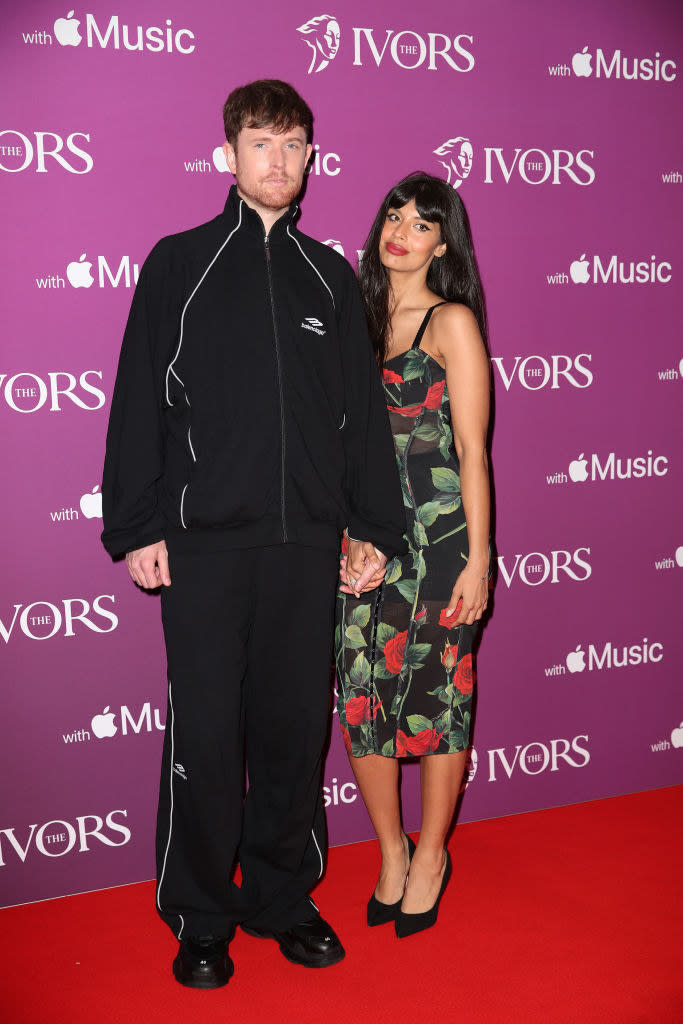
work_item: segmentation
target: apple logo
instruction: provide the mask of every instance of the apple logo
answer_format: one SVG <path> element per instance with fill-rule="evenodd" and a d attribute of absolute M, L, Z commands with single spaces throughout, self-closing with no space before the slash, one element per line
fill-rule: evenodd
<path fill-rule="evenodd" d="M 77 288 L 83 287 L 90 288 L 94 281 L 91 271 L 92 263 L 84 260 L 86 255 L 84 252 L 80 257 L 78 261 L 73 261 L 68 264 L 66 271 L 67 277 L 72 287 Z"/>
<path fill-rule="evenodd" d="M 102 518 L 102 495 L 99 491 L 99 484 L 93 488 L 91 493 L 87 493 L 82 496 L 80 500 L 80 508 L 82 513 L 87 519 L 96 518 Z"/>
<path fill-rule="evenodd" d="M 675 552 L 675 561 L 679 567 L 683 567 L 683 546 L 679 546 Z"/>
<path fill-rule="evenodd" d="M 589 77 L 592 73 L 591 63 L 592 55 L 587 52 L 588 47 L 585 45 L 582 51 L 573 55 L 572 60 L 572 67 L 574 74 L 578 77 Z"/>
<path fill-rule="evenodd" d="M 679 373 L 681 378 L 683 378 L 683 359 L 681 359 L 679 363 Z"/>
<path fill-rule="evenodd" d="M 111 737 L 116 734 L 118 728 L 114 724 L 114 719 L 115 715 L 109 711 L 109 705 L 103 709 L 102 714 L 95 715 L 91 722 L 91 728 L 97 738 Z"/>
<path fill-rule="evenodd" d="M 581 453 L 579 458 L 570 462 L 568 469 L 569 475 L 572 482 L 584 482 L 588 477 L 588 472 L 586 468 L 587 461 L 584 457 L 584 453 Z"/>
<path fill-rule="evenodd" d="M 590 279 L 588 268 L 589 263 L 584 253 L 579 260 L 573 261 L 570 266 L 570 275 L 573 283 L 588 283 Z"/>
<path fill-rule="evenodd" d="M 340 241 L 332 239 L 326 239 L 324 244 L 332 248 L 343 256 L 345 255 L 343 247 Z"/>
<path fill-rule="evenodd" d="M 583 672 L 585 668 L 585 652 L 581 649 L 581 645 L 580 643 L 574 651 L 569 653 L 566 658 L 566 665 L 570 673 Z"/>
<path fill-rule="evenodd" d="M 217 146 L 213 151 L 212 156 L 212 160 L 215 167 L 218 172 L 223 173 L 228 172 L 229 170 L 225 154 L 223 150 L 222 146 Z"/>
<path fill-rule="evenodd" d="M 674 729 L 671 734 L 671 741 L 673 746 L 677 748 L 683 747 L 683 723 L 682 721 L 680 727 Z"/>
<path fill-rule="evenodd" d="M 54 31 L 58 42 L 63 46 L 77 46 L 81 42 L 82 37 L 78 31 L 80 20 L 73 18 L 74 10 L 70 10 L 66 18 L 57 19 L 54 24 Z"/>

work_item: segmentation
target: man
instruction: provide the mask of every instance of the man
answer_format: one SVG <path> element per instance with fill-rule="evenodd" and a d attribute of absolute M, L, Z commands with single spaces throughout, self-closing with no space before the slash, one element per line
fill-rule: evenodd
<path fill-rule="evenodd" d="M 393 445 L 353 272 L 340 255 L 296 230 L 297 198 L 311 152 L 312 112 L 291 86 L 275 80 L 255 82 L 232 91 L 224 107 L 226 160 L 236 179 L 222 213 L 205 225 L 159 241 L 143 266 L 125 333 L 110 416 L 104 476 L 104 544 L 113 555 L 125 553 L 130 575 L 144 589 L 162 586 L 162 612 L 168 663 L 168 706 L 157 825 L 157 909 L 181 942 L 172 970 L 181 984 L 211 989 L 227 983 L 234 970 L 227 948 L 237 923 L 251 934 L 275 938 L 288 960 L 314 968 L 336 963 L 345 955 L 341 943 L 307 895 L 325 869 L 326 833 L 321 793 L 322 756 L 328 720 L 332 621 L 341 529 L 348 527 L 357 593 L 394 552 L 403 549 L 404 515 Z M 239 887 L 232 877 L 237 860 L 243 877 Z M 244 759 L 250 784 L 244 798 Z"/>

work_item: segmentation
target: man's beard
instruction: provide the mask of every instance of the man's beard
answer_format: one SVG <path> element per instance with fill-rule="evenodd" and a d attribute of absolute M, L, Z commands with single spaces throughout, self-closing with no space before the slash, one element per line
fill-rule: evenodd
<path fill-rule="evenodd" d="M 243 194 L 247 195 L 262 207 L 269 209 L 282 209 L 288 206 L 297 196 L 301 188 L 301 183 L 288 177 L 284 185 L 274 185 L 267 180 L 251 185 L 248 191 L 241 187 L 238 175 L 237 181 L 238 187 Z"/>

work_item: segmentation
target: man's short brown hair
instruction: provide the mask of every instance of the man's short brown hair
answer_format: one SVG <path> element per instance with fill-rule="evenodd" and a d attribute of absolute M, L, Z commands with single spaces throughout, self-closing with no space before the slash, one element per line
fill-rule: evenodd
<path fill-rule="evenodd" d="M 227 141 L 234 147 L 240 131 L 245 127 L 256 128 L 269 128 L 279 134 L 289 131 L 296 127 L 301 127 L 305 130 L 308 144 L 312 141 L 313 123 L 313 116 L 309 107 L 293 87 L 284 81 L 263 79 L 255 81 L 235 89 L 230 93 L 223 107 L 223 117 Z"/>

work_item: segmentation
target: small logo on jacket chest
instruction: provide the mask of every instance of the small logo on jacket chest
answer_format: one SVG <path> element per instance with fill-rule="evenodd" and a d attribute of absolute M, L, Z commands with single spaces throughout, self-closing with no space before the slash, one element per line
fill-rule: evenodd
<path fill-rule="evenodd" d="M 327 332 L 323 329 L 323 323 L 318 319 L 314 317 L 307 317 L 301 322 L 301 327 L 314 332 L 319 335 L 323 335 Z"/>

